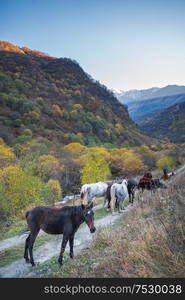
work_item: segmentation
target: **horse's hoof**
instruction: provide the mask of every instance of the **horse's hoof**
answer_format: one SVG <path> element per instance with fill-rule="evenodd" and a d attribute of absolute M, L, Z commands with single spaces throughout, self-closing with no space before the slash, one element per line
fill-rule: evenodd
<path fill-rule="evenodd" d="M 74 257 L 74 255 L 72 254 L 70 254 L 70 258 L 73 259 Z"/>
<path fill-rule="evenodd" d="M 31 262 L 32 267 L 35 267 L 36 266 L 34 262 Z"/>
<path fill-rule="evenodd" d="M 62 266 L 63 264 L 63 260 L 64 259 L 60 258 L 58 260 L 59 265 Z"/>
<path fill-rule="evenodd" d="M 26 260 L 25 258 L 26 263 L 30 263 L 30 261 L 28 257 Z"/>

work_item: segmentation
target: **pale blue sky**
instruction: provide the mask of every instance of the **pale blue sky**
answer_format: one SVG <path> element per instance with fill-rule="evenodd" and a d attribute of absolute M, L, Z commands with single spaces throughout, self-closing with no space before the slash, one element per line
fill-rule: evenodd
<path fill-rule="evenodd" d="M 161 87 L 170 84 L 185 85 L 185 0 L 88 0 L 0 0 L 0 39 L 11 42 L 19 46 L 23 46 L 42 51 L 57 57 L 68 57 L 77 60 L 83 69 L 94 78 L 109 87 L 123 90 L 148 88 L 156 86 Z"/>

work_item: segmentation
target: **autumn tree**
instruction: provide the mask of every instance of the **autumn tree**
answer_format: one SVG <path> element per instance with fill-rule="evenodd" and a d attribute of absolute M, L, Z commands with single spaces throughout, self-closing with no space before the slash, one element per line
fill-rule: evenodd
<path fill-rule="evenodd" d="M 51 195 L 49 199 L 49 204 L 53 204 L 52 205 L 56 202 L 59 202 L 61 200 L 62 196 L 62 191 L 61 186 L 58 180 L 55 180 L 51 179 L 47 182 L 47 186 L 49 190 L 51 193 Z"/>
<path fill-rule="evenodd" d="M 79 143 L 71 143 L 63 147 L 61 154 L 61 158 L 63 162 L 64 166 L 64 170 L 62 180 L 62 186 L 65 194 L 66 193 L 75 193 L 79 192 L 79 188 L 81 183 L 80 180 L 80 176 L 79 176 L 81 168 L 82 168 L 84 163 L 83 161 L 83 157 L 86 153 L 88 148 L 84 146 Z"/>
<path fill-rule="evenodd" d="M 97 151 L 91 150 L 85 155 L 84 160 L 84 166 L 81 170 L 81 184 L 90 183 L 101 181 L 107 181 L 110 176 L 110 171 L 109 166 L 107 161 L 102 154 Z"/>
<path fill-rule="evenodd" d="M 149 146 L 143 145 L 139 147 L 136 147 L 133 149 L 137 156 L 138 154 L 139 158 L 143 161 L 143 163 L 149 167 L 153 167 L 155 166 L 156 158 L 155 152 L 148 147 Z"/>
<path fill-rule="evenodd" d="M 18 166 L 8 166 L 0 171 L 0 187 L 1 193 L 0 202 L 0 206 L 4 213 L 7 217 L 12 218 L 22 215 L 27 207 L 31 207 L 34 205 L 38 205 L 43 204 L 48 193 L 46 185 L 41 181 L 41 179 L 25 172 Z"/>
<path fill-rule="evenodd" d="M 111 159 L 110 167 L 111 165 L 111 172 L 113 176 L 113 177 L 118 176 L 126 176 L 133 175 L 144 170 L 145 168 L 145 166 L 139 156 L 132 150 L 130 150 L 126 148 L 122 148 L 120 149 L 112 149 L 110 152 L 111 156 L 110 161 Z"/>
<path fill-rule="evenodd" d="M 15 162 L 16 159 L 15 155 L 10 147 L 9 147 L 4 143 L 3 139 L 0 138 L 0 167 L 3 168 Z"/>
<path fill-rule="evenodd" d="M 156 164 L 159 169 L 169 168 L 169 169 L 173 167 L 175 165 L 176 161 L 177 160 L 173 157 L 167 155 L 163 155 L 157 160 Z"/>
<path fill-rule="evenodd" d="M 48 181 L 50 179 L 60 179 L 62 175 L 64 168 L 63 164 L 56 158 L 52 155 L 48 154 L 49 155 L 43 155 L 38 158 L 38 163 L 35 170 L 36 174 L 37 174 L 42 177 L 45 181 Z"/>

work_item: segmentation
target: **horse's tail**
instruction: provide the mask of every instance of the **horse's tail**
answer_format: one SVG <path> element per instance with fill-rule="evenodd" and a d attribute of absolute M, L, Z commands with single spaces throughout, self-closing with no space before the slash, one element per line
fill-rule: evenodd
<path fill-rule="evenodd" d="M 84 186 L 85 187 L 82 187 L 80 194 L 81 203 L 84 205 L 87 205 L 87 196 L 88 188 Z"/>
<path fill-rule="evenodd" d="M 116 189 L 114 185 L 111 187 L 111 188 L 110 192 L 111 196 L 110 205 L 112 213 L 113 212 L 115 207 L 116 199 Z"/>

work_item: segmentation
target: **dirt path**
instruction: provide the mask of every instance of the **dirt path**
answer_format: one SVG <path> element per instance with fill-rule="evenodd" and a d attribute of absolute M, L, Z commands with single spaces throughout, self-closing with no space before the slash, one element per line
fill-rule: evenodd
<path fill-rule="evenodd" d="M 0 277 L 9 278 L 21 278 L 30 277 L 34 273 L 33 269 L 30 264 L 26 264 L 24 259 L 19 259 L 7 266 L 0 268 Z M 49 241 L 44 244 L 37 249 L 34 253 L 35 262 L 41 264 L 48 260 L 54 256 L 59 255 L 62 237 L 62 235 L 57 235 Z M 87 226 L 82 226 L 77 232 L 75 236 L 74 247 L 74 254 L 76 255 L 83 249 L 89 247 L 92 241 L 96 237 L 96 233 L 91 235 Z M 109 225 L 121 216 L 122 214 L 116 213 L 114 214 L 110 214 L 96 221 L 96 227 L 97 229 L 103 226 Z M 128 211 L 130 206 L 128 205 L 124 211 L 123 214 Z M 96 209 L 101 208 L 103 204 L 99 204 L 101 205 L 96 206 Z M 69 252 L 69 247 L 66 247 L 66 252 Z"/>

